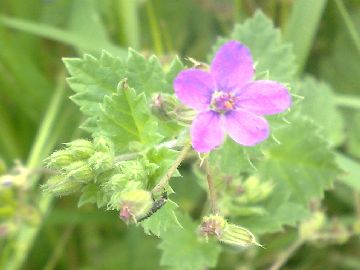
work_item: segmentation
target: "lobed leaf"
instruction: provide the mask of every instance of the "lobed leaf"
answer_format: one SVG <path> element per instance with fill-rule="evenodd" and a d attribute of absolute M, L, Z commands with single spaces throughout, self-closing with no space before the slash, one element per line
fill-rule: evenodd
<path fill-rule="evenodd" d="M 176 228 L 178 229 L 182 227 L 177 218 L 175 214 L 175 210 L 179 207 L 174 201 L 168 200 L 164 206 L 148 218 L 140 223 L 144 230 L 145 234 L 152 234 L 161 237 L 164 232 L 171 228 Z"/>
<path fill-rule="evenodd" d="M 176 228 L 169 229 L 162 234 L 162 241 L 159 246 L 159 247 L 163 252 L 161 259 L 161 265 L 168 266 L 172 269 L 187 270 L 201 270 L 216 266 L 217 260 L 221 249 L 218 243 L 213 241 L 205 242 L 202 238 L 201 240 L 197 232 L 197 224 L 192 221 L 189 216 L 181 216 L 180 222 L 183 227 L 182 229 Z"/>
<path fill-rule="evenodd" d="M 101 106 L 101 111 L 99 115 L 99 120 L 98 125 L 102 133 L 109 137 L 113 140 L 117 153 L 126 150 L 129 143 L 135 141 L 147 146 L 148 146 L 158 143 L 162 137 L 157 132 L 157 121 L 152 117 L 146 102 L 146 98 L 143 92 L 138 95 L 133 88 L 125 88 L 117 90 L 117 93 L 105 97 L 104 102 Z"/>

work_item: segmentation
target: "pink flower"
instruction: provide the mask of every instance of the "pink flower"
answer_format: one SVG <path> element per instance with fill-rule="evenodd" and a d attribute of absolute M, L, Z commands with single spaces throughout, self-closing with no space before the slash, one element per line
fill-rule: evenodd
<path fill-rule="evenodd" d="M 175 79 L 174 84 L 175 94 L 181 102 L 199 112 L 192 124 L 191 130 L 192 144 L 194 149 L 199 152 L 208 152 L 221 145 L 226 133 L 240 145 L 252 146 L 261 142 L 269 136 L 270 131 L 268 123 L 262 115 L 270 115 L 280 113 L 291 106 L 291 97 L 287 88 L 278 82 L 269 80 L 253 80 L 254 75 L 253 60 L 248 48 L 237 41 L 230 41 L 223 45 L 215 55 L 208 72 L 196 69 L 188 69 L 179 73 Z"/>

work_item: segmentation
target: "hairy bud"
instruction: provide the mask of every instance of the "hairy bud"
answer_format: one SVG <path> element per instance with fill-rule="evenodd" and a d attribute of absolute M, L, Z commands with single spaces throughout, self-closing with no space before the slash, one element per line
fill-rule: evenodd
<path fill-rule="evenodd" d="M 82 185 L 82 183 L 75 181 L 71 181 L 71 179 L 65 178 L 64 177 L 64 176 L 59 175 L 49 178 L 46 184 L 42 186 L 42 189 L 46 192 L 50 193 L 56 196 L 61 196 L 70 194 L 75 192 L 81 189 Z"/>
<path fill-rule="evenodd" d="M 136 223 L 138 218 L 143 216 L 149 212 L 153 204 L 151 193 L 149 191 L 143 190 L 137 189 L 139 190 L 135 190 L 123 193 L 120 198 L 120 209 L 119 216 L 123 221 L 127 223 L 132 223 L 130 222 Z"/>
<path fill-rule="evenodd" d="M 90 141 L 83 139 L 79 139 L 66 144 L 66 146 L 67 146 L 69 150 L 75 158 L 75 159 L 80 160 L 89 158 L 94 152 L 95 150 L 93 145 Z"/>
<path fill-rule="evenodd" d="M 91 168 L 86 162 L 82 161 L 76 161 L 64 168 L 65 173 L 67 177 L 81 183 L 86 183 L 90 181 L 94 178 L 94 174 Z"/>
<path fill-rule="evenodd" d="M 157 94 L 153 96 L 151 104 L 151 110 L 154 115 L 160 119 L 164 121 L 173 120 L 177 120 L 186 123 L 190 123 L 194 119 L 195 115 L 194 111 L 183 105 L 179 103 L 177 99 L 173 95 L 165 94 Z"/>
<path fill-rule="evenodd" d="M 268 198 L 268 197 L 271 193 L 273 189 L 273 185 L 270 181 L 265 182 L 261 182 L 259 178 L 255 176 L 250 176 L 244 183 L 242 187 L 243 192 L 242 193 L 236 200 L 240 203 L 246 204 L 248 203 L 252 204 L 257 203 L 264 200 Z"/>
<path fill-rule="evenodd" d="M 309 219 L 305 221 L 300 225 L 299 232 L 301 238 L 304 239 L 309 239 L 323 227 L 325 223 L 325 216 L 323 212 L 317 211 L 319 212 L 315 212 Z"/>
<path fill-rule="evenodd" d="M 114 158 L 114 157 L 112 154 L 104 152 L 95 152 L 89 160 L 89 163 L 92 169 L 98 173 L 100 173 L 113 168 Z"/>
<path fill-rule="evenodd" d="M 60 169 L 71 164 L 71 163 L 75 161 L 74 157 L 71 152 L 72 151 L 66 150 L 59 150 L 50 155 L 51 156 L 46 159 L 47 165 L 47 167 L 51 168 Z"/>
<path fill-rule="evenodd" d="M 99 152 L 112 153 L 114 148 L 113 145 L 112 141 L 105 137 L 102 136 L 94 138 L 94 144 L 95 150 Z"/>
<path fill-rule="evenodd" d="M 252 245 L 256 245 L 261 246 L 256 240 L 254 235 L 248 230 L 242 227 L 238 226 L 234 224 L 229 224 L 221 215 L 217 215 L 204 216 L 200 228 L 200 232 L 207 240 L 209 236 L 216 236 L 217 240 L 226 244 L 243 247 L 246 247 Z"/>
<path fill-rule="evenodd" d="M 223 233 L 219 239 L 219 241 L 220 241 L 226 244 L 243 247 L 247 247 L 251 245 L 256 245 L 262 247 L 262 245 L 257 242 L 255 237 L 250 231 L 245 228 L 232 224 L 228 224 L 224 230 Z"/>

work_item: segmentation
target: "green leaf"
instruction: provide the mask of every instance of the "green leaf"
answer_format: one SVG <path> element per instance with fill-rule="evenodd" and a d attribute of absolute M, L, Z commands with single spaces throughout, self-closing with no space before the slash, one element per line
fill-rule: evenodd
<path fill-rule="evenodd" d="M 168 200 L 164 206 L 148 218 L 140 223 L 143 228 L 145 233 L 148 234 L 153 234 L 159 237 L 161 237 L 162 233 L 166 231 L 170 228 L 181 228 L 181 225 L 178 220 L 174 212 L 178 206 L 174 201 Z"/>
<path fill-rule="evenodd" d="M 273 211 L 260 216 L 246 217 L 239 219 L 239 224 L 247 228 L 254 233 L 258 235 L 268 233 L 273 233 L 282 230 L 285 225 L 295 226 L 298 222 L 303 220 L 309 217 L 310 215 L 309 211 L 303 206 L 299 204 L 295 203 L 288 202 L 288 203 L 283 204 Z"/>
<path fill-rule="evenodd" d="M 116 92 L 117 86 L 120 81 L 126 77 L 126 63 L 118 58 L 113 57 L 104 51 L 99 59 L 89 55 L 85 55 L 83 59 L 73 58 L 64 59 L 64 62 L 71 76 L 68 80 L 69 86 L 77 93 L 70 98 L 80 107 L 80 109 L 83 113 L 90 118 L 84 123 L 83 128 L 89 131 L 94 131 L 96 128 L 96 124 L 97 118 L 100 113 L 100 105 L 103 101 L 105 95 L 110 95 Z"/>
<path fill-rule="evenodd" d="M 253 17 L 247 20 L 242 24 L 236 25 L 233 31 L 228 38 L 220 38 L 214 48 L 214 52 L 224 43 L 230 40 L 237 40 L 249 47 L 256 66 L 256 73 L 257 77 L 266 78 L 282 82 L 291 82 L 296 71 L 295 58 L 290 45 L 281 41 L 280 32 L 279 30 L 275 29 L 270 19 L 265 16 L 261 11 L 257 11 Z"/>
<path fill-rule="evenodd" d="M 153 56 L 147 59 L 135 51 L 130 49 L 127 61 L 112 56 L 104 51 L 98 59 L 90 55 L 85 55 L 83 59 L 73 58 L 65 58 L 64 62 L 71 76 L 67 81 L 76 94 L 70 98 L 79 106 L 81 110 L 88 118 L 85 122 L 82 127 L 89 132 L 93 132 L 97 130 L 97 121 L 101 112 L 100 105 L 105 97 L 115 93 L 120 82 L 125 79 L 130 87 L 134 88 L 137 94 L 143 94 L 145 102 L 149 102 L 153 94 L 162 92 L 173 93 L 172 82 L 173 78 L 183 67 L 177 57 L 171 64 L 165 73 L 157 57 Z"/>
<path fill-rule="evenodd" d="M 337 154 L 336 156 L 336 160 L 341 168 L 344 170 L 344 174 L 343 172 L 338 179 L 346 184 L 352 188 L 357 189 L 355 190 L 360 191 L 360 163 L 355 160 L 346 156 L 341 154 Z"/>
<path fill-rule="evenodd" d="M 317 126 L 307 119 L 298 117 L 291 120 L 292 124 L 279 129 L 274 133 L 280 144 L 268 141 L 269 145 L 263 150 L 266 158 L 266 159 L 258 165 L 259 173 L 262 179 L 271 180 L 275 182 L 275 188 L 285 188 L 288 192 L 292 200 L 307 206 L 311 199 L 322 197 L 325 189 L 329 188 L 337 175 L 339 170 L 334 160 L 334 156 L 323 139 L 316 134 Z"/>
<path fill-rule="evenodd" d="M 98 199 L 98 195 L 99 187 L 95 184 L 87 184 L 82 190 L 82 194 L 79 199 L 78 206 L 79 207 L 80 207 L 88 203 L 96 203 Z"/>
<path fill-rule="evenodd" d="M 228 175 L 237 176 L 241 173 L 249 172 L 253 172 L 254 168 L 250 161 L 250 157 L 247 150 L 243 147 L 242 147 L 237 144 L 231 139 L 227 138 L 224 144 L 217 150 L 211 152 L 210 154 L 209 163 L 215 166 L 223 172 Z"/>
<path fill-rule="evenodd" d="M 346 126 L 347 135 L 346 148 L 346 152 L 358 158 L 360 158 L 360 114 L 357 110 L 356 112 L 347 112 L 345 116 L 347 120 L 346 122 L 347 128 Z"/>
<path fill-rule="evenodd" d="M 177 151 L 163 147 L 159 149 L 152 148 L 146 155 L 147 159 L 152 163 L 157 165 L 158 167 L 154 172 L 153 174 L 149 175 L 149 179 L 148 181 L 149 185 L 149 189 L 155 186 L 166 173 L 171 166 L 175 161 L 180 152 Z M 178 172 L 173 175 L 175 177 L 180 175 Z"/>
<path fill-rule="evenodd" d="M 184 66 L 179 57 L 175 57 L 173 61 L 171 62 L 169 67 L 165 75 L 165 80 L 167 84 L 167 86 L 163 92 L 172 93 L 174 92 L 173 87 L 173 82 L 175 78 L 180 71 L 184 69 Z"/>
<path fill-rule="evenodd" d="M 299 94 L 304 97 L 304 101 L 300 103 L 301 110 L 301 114 L 307 116 L 313 120 L 315 124 L 319 126 L 325 139 L 332 145 L 338 145 L 344 140 L 344 123 L 340 111 L 336 107 L 334 94 L 330 86 L 322 82 L 319 82 L 312 78 L 308 77 L 301 82 Z"/>
<path fill-rule="evenodd" d="M 103 104 L 101 106 L 101 111 L 98 124 L 101 132 L 110 137 L 113 141 L 117 152 L 125 151 L 129 143 L 135 141 L 147 146 L 147 147 L 160 141 L 162 137 L 157 132 L 157 121 L 151 116 L 144 93 L 137 95 L 134 89 L 129 88 L 118 89 L 117 93 L 110 96 L 105 96 Z"/>
<path fill-rule="evenodd" d="M 183 270 L 201 270 L 216 266 L 217 261 L 221 248 L 217 242 L 210 241 L 207 243 L 197 235 L 198 225 L 187 216 L 183 216 L 180 220 L 183 229 L 175 229 L 173 228 L 168 230 L 162 234 L 162 241 L 159 246 L 159 247 L 163 252 L 161 259 L 161 265 L 173 267 L 170 269 Z"/>
<path fill-rule="evenodd" d="M 127 64 L 128 69 L 127 72 L 127 76 L 129 84 L 131 87 L 135 88 L 138 93 L 144 92 L 149 99 L 153 93 L 158 92 L 163 92 L 166 87 L 165 76 L 163 70 L 159 61 L 157 57 L 153 55 L 147 60 L 141 55 L 135 51 L 130 49 L 129 52 L 129 56 Z"/>

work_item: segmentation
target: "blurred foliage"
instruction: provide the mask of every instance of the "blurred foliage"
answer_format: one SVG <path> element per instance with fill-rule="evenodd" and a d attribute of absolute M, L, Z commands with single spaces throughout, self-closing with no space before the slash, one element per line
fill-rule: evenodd
<path fill-rule="evenodd" d="M 161 248 L 177 255 L 177 246 L 168 248 L 155 237 L 145 236 L 140 227 L 127 227 L 118 220 L 116 211 L 99 211 L 92 205 L 76 208 L 78 198 L 66 197 L 55 200 L 40 193 L 39 187 L 50 172 L 43 169 L 43 161 L 59 144 L 79 137 L 78 125 L 84 122 L 79 111 L 67 97 L 72 94 L 64 84 L 64 65 L 61 59 L 91 53 L 99 57 L 103 48 L 115 56 L 126 57 L 127 46 L 131 46 L 146 55 L 157 53 L 160 63 L 167 63 L 178 53 L 182 58 L 189 56 L 204 62 L 219 36 L 229 36 L 236 22 L 242 22 L 261 8 L 284 33 L 287 41 L 294 44 L 296 59 L 289 55 L 282 59 L 270 59 L 274 64 L 275 76 L 288 80 L 294 61 L 301 67 L 298 76 L 302 78 L 298 95 L 305 97 L 302 107 L 303 113 L 312 118 L 315 126 L 322 126 L 319 137 L 310 139 L 295 130 L 283 137 L 280 130 L 278 137 L 283 141 L 299 136 L 304 139 L 304 145 L 297 145 L 304 166 L 310 158 L 320 163 L 328 159 L 316 151 L 325 139 L 337 153 L 336 159 L 342 171 L 335 186 L 325 193 L 323 202 L 305 199 L 315 214 L 322 210 L 327 216 L 321 229 L 323 238 L 300 243 L 295 254 L 287 263 L 287 269 L 360 269 L 360 247 L 359 236 L 351 237 L 347 232 L 358 232 L 360 213 L 359 181 L 360 133 L 360 88 L 357 80 L 360 73 L 360 49 L 346 20 L 353 22 L 359 40 L 360 32 L 360 4 L 358 0 L 337 1 L 319 1 L 317 8 L 309 8 L 310 1 L 262 0 L 184 0 L 180 1 L 158 0 L 1 0 L 0 5 L 0 165 L 1 180 L 16 179 L 11 189 L 0 188 L 0 269 L 172 269 L 158 266 L 161 259 Z M 297 241 L 297 230 L 285 227 L 283 232 L 264 236 L 260 241 L 266 245 L 265 250 L 252 248 L 242 252 L 226 246 L 215 269 L 266 269 Z M 204 209 L 197 207 L 206 200 L 206 195 L 186 163 L 182 168 L 183 181 L 174 180 L 172 200 L 193 217 L 202 216 Z M 271 210 L 273 203 L 284 204 L 288 217 L 278 212 L 280 218 L 293 221 L 273 225 L 276 231 L 286 224 L 294 224 L 300 216 L 309 217 L 298 204 L 274 200 L 275 195 L 281 198 L 281 190 L 277 190 L 267 208 Z M 295 195 L 303 183 L 313 184 L 319 177 L 311 174 L 311 168 L 305 167 L 301 176 L 292 183 Z M 276 170 L 276 164 L 268 164 L 266 168 L 260 168 L 260 173 L 276 175 L 280 180 L 284 173 L 292 174 L 297 161 L 289 159 L 289 168 L 286 172 Z M 278 49 L 276 41 L 264 41 L 264 47 L 254 53 L 256 57 L 273 49 Z M 254 170 L 242 154 L 238 159 L 247 173 Z M 311 99 L 313 91 L 322 91 L 325 96 L 315 100 Z M 222 162 L 231 169 L 232 156 L 224 156 Z M 272 146 L 270 154 L 276 154 L 279 147 L 287 148 L 285 144 Z M 345 4 L 348 18 L 339 10 L 339 3 Z M 262 36 L 261 29 L 254 29 L 249 34 Z M 234 29 L 246 40 L 245 29 Z M 327 162 L 325 174 L 336 168 Z M 203 253 L 217 255 L 218 251 L 205 249 Z M 270 212 L 264 219 L 264 226 L 269 225 Z M 317 196 L 328 184 L 325 178 Z M 215 261 L 206 261 L 204 265 L 215 266 Z M 315 150 L 307 156 L 305 147 Z M 166 265 L 173 265 L 168 259 L 162 259 Z M 243 223 L 251 225 L 251 220 L 245 218 Z M 312 221 L 305 226 L 316 226 Z M 252 159 L 255 153 L 247 153 Z"/>

